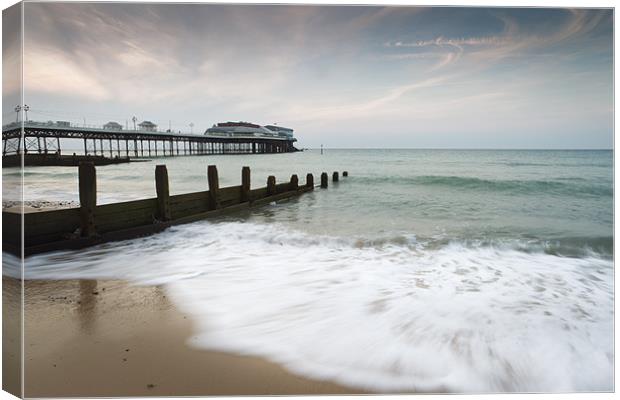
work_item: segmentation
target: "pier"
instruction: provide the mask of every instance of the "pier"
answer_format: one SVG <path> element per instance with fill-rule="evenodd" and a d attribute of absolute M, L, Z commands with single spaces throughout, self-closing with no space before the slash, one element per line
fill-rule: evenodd
<path fill-rule="evenodd" d="M 223 154 L 260 154 L 285 153 L 297 151 L 294 146 L 295 138 L 282 136 L 254 136 L 250 135 L 234 136 L 216 136 L 188 133 L 176 133 L 168 131 L 140 130 L 131 130 L 119 128 L 113 129 L 99 127 L 71 126 L 70 123 L 26 121 L 22 123 L 14 123 L 3 126 L 2 137 L 2 156 L 26 154 L 52 155 L 64 155 L 60 139 L 77 139 L 83 142 L 83 156 L 103 156 L 110 159 L 119 158 L 143 158 Z M 65 155 L 73 153 L 75 150 L 65 151 Z"/>
<path fill-rule="evenodd" d="M 241 185 L 220 188 L 217 167 L 213 165 L 208 166 L 205 187 L 208 183 L 208 190 L 170 196 L 167 169 L 165 165 L 156 165 L 155 172 L 156 197 L 145 199 L 101 205 L 97 205 L 97 188 L 96 169 L 92 161 L 79 165 L 78 183 L 80 207 L 22 213 L 3 209 L 3 249 L 19 256 L 23 244 L 24 254 L 28 255 L 64 249 L 78 249 L 106 242 L 129 239 L 159 232 L 172 225 L 183 224 L 264 205 L 296 196 L 315 190 L 313 174 L 307 174 L 305 184 L 300 184 L 298 176 L 293 174 L 286 182 L 277 183 L 275 176 L 269 176 L 265 187 L 251 189 L 250 184 L 250 167 L 243 167 L 241 173 Z M 325 171 L 321 176 L 321 188 L 328 188 L 328 175 Z M 337 182 L 338 172 L 333 172 L 333 181 Z M 349 175 L 343 171 L 343 176 Z"/>

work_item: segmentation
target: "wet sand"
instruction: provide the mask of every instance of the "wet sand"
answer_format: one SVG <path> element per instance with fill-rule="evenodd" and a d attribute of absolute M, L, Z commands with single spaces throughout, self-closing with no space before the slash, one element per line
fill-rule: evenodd
<path fill-rule="evenodd" d="M 27 281 L 25 287 L 25 397 L 172 396 L 310 394 L 329 394 L 362 393 L 359 389 L 347 388 L 327 382 L 309 380 L 289 373 L 279 366 L 261 359 L 192 348 L 185 344 L 192 334 L 192 321 L 172 305 L 162 287 L 136 287 L 120 281 Z M 18 281 L 4 278 L 4 291 L 17 287 Z"/>

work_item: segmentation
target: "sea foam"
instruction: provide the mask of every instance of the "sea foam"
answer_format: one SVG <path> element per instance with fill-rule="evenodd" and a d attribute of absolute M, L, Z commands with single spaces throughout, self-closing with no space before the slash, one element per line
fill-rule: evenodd
<path fill-rule="evenodd" d="M 195 347 L 266 357 L 297 374 L 381 392 L 518 392 L 613 391 L 613 264 L 610 259 L 593 256 L 575 258 L 489 246 L 480 247 L 455 243 L 431 249 L 409 237 L 409 243 L 390 242 L 375 246 L 360 245 L 360 240 L 311 235 L 287 229 L 280 225 L 229 222 L 214 224 L 204 222 L 170 228 L 164 233 L 141 239 L 103 245 L 78 252 L 61 252 L 27 258 L 25 278 L 54 279 L 86 278 L 125 279 L 137 284 L 164 284 L 176 305 L 194 317 L 196 331 L 188 343 Z M 18 264 L 8 269 L 18 275 Z M 11 264 L 11 257 L 5 254 L 5 262 Z"/>

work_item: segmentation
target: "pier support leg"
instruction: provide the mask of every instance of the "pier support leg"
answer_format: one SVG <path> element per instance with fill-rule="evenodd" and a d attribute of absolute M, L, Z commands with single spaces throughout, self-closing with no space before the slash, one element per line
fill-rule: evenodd
<path fill-rule="evenodd" d="M 157 165 L 155 171 L 156 192 L 157 196 L 158 208 L 158 219 L 161 221 L 168 221 L 171 219 L 171 215 L 169 197 L 169 183 L 167 169 L 165 165 Z"/>
<path fill-rule="evenodd" d="M 93 162 L 85 162 L 80 163 L 78 172 L 79 178 L 80 219 L 81 222 L 80 227 L 81 237 L 91 237 L 95 235 L 95 227 L 94 212 L 96 205 L 96 194 L 97 190 L 96 185 L 96 171 Z"/>
<path fill-rule="evenodd" d="M 85 138 L 83 139 L 84 145 L 84 155 L 87 156 L 88 154 L 87 143 L 87 139 Z"/>
<path fill-rule="evenodd" d="M 246 166 L 245 165 L 242 169 L 242 173 L 241 194 L 241 202 L 245 202 L 250 201 L 250 195 L 251 175 L 250 168 Z"/>
<path fill-rule="evenodd" d="M 333 182 L 338 182 L 339 180 L 339 175 L 337 171 L 334 171 L 332 177 Z"/>
<path fill-rule="evenodd" d="M 209 208 L 212 210 L 220 208 L 219 199 L 219 181 L 217 167 L 214 165 L 208 165 L 208 174 L 209 196 Z"/>
<path fill-rule="evenodd" d="M 308 173 L 306 177 L 306 186 L 312 190 L 313 190 L 314 186 L 314 181 L 313 174 L 309 173 Z"/>
<path fill-rule="evenodd" d="M 327 188 L 328 186 L 328 174 L 325 172 L 324 171 L 321 175 L 321 182 L 320 187 L 323 188 Z"/>
<path fill-rule="evenodd" d="M 269 176 L 267 180 L 267 194 L 268 196 L 275 195 L 276 193 L 276 183 L 275 176 Z"/>

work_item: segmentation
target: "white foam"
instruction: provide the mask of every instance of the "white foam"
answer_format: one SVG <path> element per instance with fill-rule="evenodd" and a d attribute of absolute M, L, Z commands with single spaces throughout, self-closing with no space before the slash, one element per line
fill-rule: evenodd
<path fill-rule="evenodd" d="M 190 343 L 196 347 L 262 356 L 300 374 L 377 391 L 530 392 L 613 391 L 613 263 L 595 256 L 580 259 L 494 248 L 469 248 L 454 244 L 431 251 L 420 246 L 388 245 L 377 247 L 356 247 L 356 241 L 309 235 L 288 230 L 281 226 L 244 223 L 196 224 L 172 228 L 163 234 L 82 251 L 77 258 L 73 252 L 33 257 L 26 261 L 26 278 L 122 278 L 140 284 L 165 284 L 175 304 L 195 317 L 197 331 Z"/>

